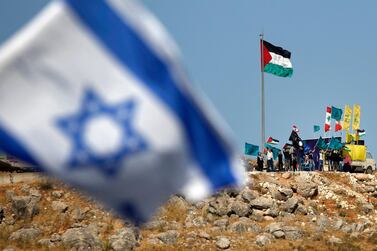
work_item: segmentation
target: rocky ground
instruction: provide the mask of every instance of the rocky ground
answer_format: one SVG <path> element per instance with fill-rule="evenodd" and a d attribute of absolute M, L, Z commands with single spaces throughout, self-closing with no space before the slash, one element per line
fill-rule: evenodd
<path fill-rule="evenodd" d="M 377 250 L 377 175 L 338 173 L 298 172 L 300 173 L 249 173 L 248 185 L 241 191 L 229 189 L 197 203 L 191 204 L 179 196 L 173 196 L 160 210 L 153 219 L 142 227 L 138 228 L 114 216 L 92 200 L 59 182 L 42 177 L 18 183 L 0 185 L 0 250 L 152 250 Z"/>

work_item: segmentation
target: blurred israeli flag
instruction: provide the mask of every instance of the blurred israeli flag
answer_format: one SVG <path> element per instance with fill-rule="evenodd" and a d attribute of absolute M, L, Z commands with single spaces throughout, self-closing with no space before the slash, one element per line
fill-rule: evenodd
<path fill-rule="evenodd" d="M 68 0 L 51 2 L 41 14 L 0 49 L 0 144 L 5 151 L 40 167 L 44 171 L 79 187 L 101 200 L 124 216 L 137 222 L 145 221 L 172 193 L 182 193 L 190 199 L 199 199 L 222 187 L 243 184 L 243 174 L 235 153 L 224 134 L 223 124 L 209 107 L 188 86 L 179 65 L 176 47 L 157 20 L 141 6 L 133 1 L 111 0 Z"/>

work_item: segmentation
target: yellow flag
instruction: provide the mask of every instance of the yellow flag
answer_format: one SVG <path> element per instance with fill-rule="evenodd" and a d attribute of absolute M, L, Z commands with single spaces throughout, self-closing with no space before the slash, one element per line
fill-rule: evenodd
<path fill-rule="evenodd" d="M 351 122 L 352 110 L 350 106 L 349 105 L 345 105 L 344 113 L 343 126 L 342 124 L 343 130 L 349 131 L 350 129 Z"/>
<path fill-rule="evenodd" d="M 346 132 L 346 143 L 350 143 L 354 141 L 357 141 L 358 139 L 358 135 L 356 134 L 354 134 Z"/>
<path fill-rule="evenodd" d="M 355 131 L 360 128 L 360 105 L 354 104 L 353 109 L 353 114 L 354 114 L 353 118 L 352 129 Z"/>

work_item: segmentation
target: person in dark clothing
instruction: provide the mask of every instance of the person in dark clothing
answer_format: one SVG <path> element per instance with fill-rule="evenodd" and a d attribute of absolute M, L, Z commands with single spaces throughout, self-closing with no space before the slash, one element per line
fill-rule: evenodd
<path fill-rule="evenodd" d="M 292 156 L 292 171 L 295 171 L 293 172 L 297 171 L 297 157 L 296 156 Z"/>
<path fill-rule="evenodd" d="M 281 151 L 279 151 L 278 158 L 278 171 L 283 171 L 283 155 Z"/>
<path fill-rule="evenodd" d="M 290 155 L 289 156 L 289 151 L 288 149 L 284 149 L 284 155 L 285 163 L 284 161 L 285 171 L 288 171 L 291 164 Z"/>
<path fill-rule="evenodd" d="M 263 171 L 264 164 L 264 160 L 262 154 L 260 153 L 258 153 L 257 162 L 257 171 Z"/>

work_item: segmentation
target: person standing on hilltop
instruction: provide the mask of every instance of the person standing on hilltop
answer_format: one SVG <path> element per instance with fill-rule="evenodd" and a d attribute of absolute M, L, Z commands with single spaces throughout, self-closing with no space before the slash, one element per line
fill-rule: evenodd
<path fill-rule="evenodd" d="M 283 171 L 283 156 L 282 151 L 279 151 L 278 158 L 278 168 L 277 168 L 279 172 L 282 171 Z"/>
<path fill-rule="evenodd" d="M 261 152 L 259 152 L 257 158 L 257 171 L 263 171 L 264 165 L 264 160 L 263 156 Z"/>
<path fill-rule="evenodd" d="M 267 160 L 268 170 L 269 172 L 274 171 L 273 160 L 273 154 L 271 149 L 268 149 L 267 156 Z"/>
<path fill-rule="evenodd" d="M 290 146 L 289 152 L 291 163 L 290 161 L 291 166 L 291 170 L 294 171 L 295 171 L 297 163 L 296 157 L 295 154 L 295 150 L 293 146 L 291 148 Z"/>

